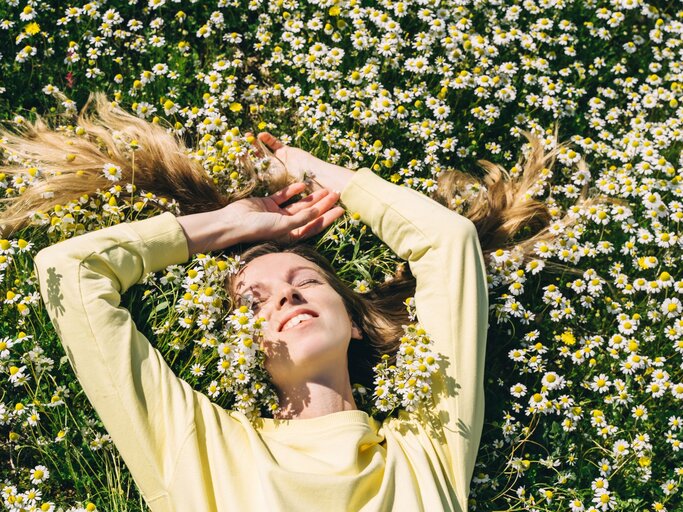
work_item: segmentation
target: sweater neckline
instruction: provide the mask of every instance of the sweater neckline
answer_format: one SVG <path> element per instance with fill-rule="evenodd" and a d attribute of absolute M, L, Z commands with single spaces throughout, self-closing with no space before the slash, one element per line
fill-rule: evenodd
<path fill-rule="evenodd" d="M 258 420 L 258 429 L 265 432 L 269 432 L 293 430 L 300 432 L 310 432 L 355 425 L 361 427 L 369 428 L 376 432 L 379 427 L 379 423 L 364 411 L 358 410 L 350 410 L 348 411 L 341 411 L 313 418 L 288 420 L 267 418 L 262 418 Z"/>

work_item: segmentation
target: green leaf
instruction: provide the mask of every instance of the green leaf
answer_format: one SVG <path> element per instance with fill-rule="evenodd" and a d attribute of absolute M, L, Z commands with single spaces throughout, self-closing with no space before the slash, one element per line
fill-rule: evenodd
<path fill-rule="evenodd" d="M 169 302 L 167 301 L 163 301 L 156 306 L 154 310 L 155 312 L 159 312 L 164 310 L 168 308 L 169 306 Z"/>

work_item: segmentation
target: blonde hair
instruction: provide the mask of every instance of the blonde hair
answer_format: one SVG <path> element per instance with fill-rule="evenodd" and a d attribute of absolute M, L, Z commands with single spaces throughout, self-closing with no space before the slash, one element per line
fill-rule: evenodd
<path fill-rule="evenodd" d="M 513 168 L 516 172 L 515 177 L 499 165 L 483 160 L 478 162 L 485 172 L 485 176 L 481 179 L 457 170 L 447 171 L 440 176 L 434 198 L 452 209 L 455 202 L 462 202 L 462 214 L 474 223 L 485 258 L 489 261 L 491 253 L 499 249 L 515 249 L 522 263 L 532 258 L 535 244 L 552 241 L 558 237 L 550 228 L 552 222 L 562 229 L 569 228 L 577 223 L 579 216 L 567 214 L 554 220 L 548 205 L 536 198 L 545 188 L 558 155 L 567 149 L 567 145 L 561 144 L 547 152 L 534 134 L 523 132 L 528 141 L 528 150 Z M 604 196 L 588 196 L 589 188 L 586 182 L 571 210 L 577 211 L 601 204 L 627 204 L 621 200 Z M 575 268 L 555 262 L 546 261 L 546 268 L 556 271 L 579 272 Z M 586 172 L 588 167 L 582 158 L 575 164 L 579 172 Z M 467 190 L 472 191 L 464 198 L 460 198 L 460 193 Z"/>
<path fill-rule="evenodd" d="M 41 119 L 23 125 L 16 134 L 5 131 L 0 134 L 13 161 L 21 164 L 3 166 L 0 171 L 10 175 L 25 176 L 26 170 L 22 163 L 30 162 L 42 170 L 42 175 L 20 194 L 0 200 L 5 207 L 0 213 L 0 235 L 6 236 L 27 225 L 33 212 L 50 210 L 54 206 L 112 186 L 101 170 L 105 164 L 111 163 L 121 168 L 120 183 L 134 183 L 137 188 L 177 202 L 181 212 L 187 214 L 217 209 L 251 194 L 259 183 L 254 167 L 245 161 L 243 186 L 238 190 L 228 192 L 219 190 L 197 160 L 191 157 L 183 142 L 160 125 L 143 120 L 114 106 L 102 93 L 92 95 L 78 117 L 76 136 L 49 128 Z M 515 167 L 517 173 L 514 177 L 500 166 L 486 161 L 479 162 L 486 172 L 483 180 L 457 170 L 444 171 L 438 180 L 438 188 L 433 197 L 449 208 L 463 207 L 461 213 L 475 224 L 483 251 L 487 256 L 496 249 L 515 246 L 525 259 L 529 257 L 536 242 L 554 239 L 555 235 L 548 230 L 551 215 L 546 204 L 534 197 L 539 186 L 546 178 L 561 147 L 546 152 L 536 136 L 526 134 L 530 149 Z M 613 200 L 609 198 L 588 198 L 585 186 L 577 203 L 583 206 Z M 271 190 L 281 187 L 287 177 L 277 176 L 269 183 Z M 556 221 L 567 227 L 575 222 L 575 218 L 568 215 Z M 134 141 L 139 149 L 132 151 L 129 144 Z M 470 195 L 464 198 L 462 194 L 467 191 Z M 586 167 L 582 160 L 578 165 Z"/>
<path fill-rule="evenodd" d="M 26 123 L 15 133 L 3 131 L 0 136 L 4 141 L 3 146 L 18 165 L 5 165 L 0 171 L 13 176 L 26 175 L 26 167 L 20 164 L 28 162 L 42 170 L 42 176 L 17 196 L 0 199 L 0 205 L 6 206 L 0 214 L 0 235 L 6 236 L 28 224 L 33 211 L 45 211 L 86 194 L 108 189 L 112 184 L 103 174 L 105 164 L 114 164 L 121 169 L 120 183 L 133 183 L 138 191 L 152 192 L 160 198 L 175 200 L 183 213 L 188 214 L 217 209 L 250 194 L 258 183 L 253 165 L 245 160 L 242 188 L 228 193 L 219 190 L 196 159 L 192 158 L 183 142 L 160 125 L 143 120 L 116 107 L 102 93 L 92 95 L 78 117 L 76 135 L 51 129 L 40 118 L 33 123 Z M 282 186 L 280 177 L 272 187 Z"/>

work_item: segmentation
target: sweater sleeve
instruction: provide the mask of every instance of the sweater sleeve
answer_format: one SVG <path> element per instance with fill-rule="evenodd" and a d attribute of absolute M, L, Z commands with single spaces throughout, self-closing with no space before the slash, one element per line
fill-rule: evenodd
<path fill-rule="evenodd" d="M 484 407 L 483 382 L 485 349 L 488 324 L 488 294 L 484 261 L 476 230 L 472 222 L 412 189 L 391 184 L 366 169 L 360 169 L 342 193 L 342 200 L 349 211 L 359 213 L 363 221 L 400 257 L 407 260 L 417 283 L 415 297 L 418 319 L 432 339 L 443 360 L 433 382 L 434 415 L 429 415 L 436 424 L 438 434 L 434 441 L 445 446 L 445 468 L 461 497 L 468 494 L 482 430 Z"/>
<path fill-rule="evenodd" d="M 102 420 L 148 503 L 164 496 L 166 481 L 172 473 L 175 459 L 184 439 L 192 429 L 194 392 L 186 383 L 175 376 L 160 354 L 136 328 L 129 312 L 120 305 L 121 295 L 147 273 L 187 261 L 189 257 L 186 239 L 179 224 L 170 212 L 159 216 L 132 223 L 121 224 L 73 238 L 44 249 L 37 254 L 35 261 L 42 297 L 82 388 Z"/>

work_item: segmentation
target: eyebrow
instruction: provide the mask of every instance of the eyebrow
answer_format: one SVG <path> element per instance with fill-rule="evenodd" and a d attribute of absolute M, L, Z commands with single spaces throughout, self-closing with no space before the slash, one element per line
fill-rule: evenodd
<path fill-rule="evenodd" d="M 290 269 L 287 274 L 287 279 L 291 279 L 297 272 L 304 270 L 310 270 L 322 277 L 321 273 L 316 269 L 316 268 L 304 265 L 302 265 Z M 245 281 L 241 281 L 236 287 L 235 290 L 238 294 L 240 290 L 245 284 Z M 250 289 L 258 286 L 262 284 L 262 282 L 258 281 L 253 283 L 249 286 Z"/>

